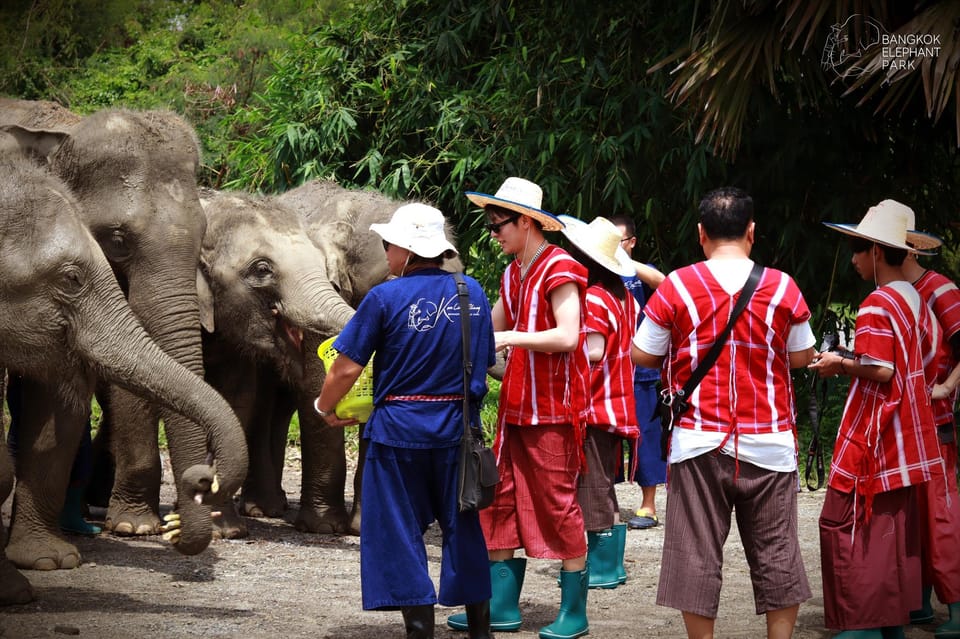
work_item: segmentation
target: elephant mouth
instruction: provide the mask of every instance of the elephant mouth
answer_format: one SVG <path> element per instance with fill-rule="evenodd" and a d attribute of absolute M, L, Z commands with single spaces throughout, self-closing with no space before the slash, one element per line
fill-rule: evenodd
<path fill-rule="evenodd" d="M 302 329 L 285 321 L 282 317 L 277 317 L 278 333 L 280 333 L 293 348 L 298 353 L 302 352 L 303 338 L 303 333 Z"/>

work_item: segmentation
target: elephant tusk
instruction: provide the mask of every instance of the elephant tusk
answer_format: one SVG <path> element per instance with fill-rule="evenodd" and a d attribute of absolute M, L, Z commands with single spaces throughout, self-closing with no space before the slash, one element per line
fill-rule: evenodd
<path fill-rule="evenodd" d="M 214 474 L 213 481 L 211 485 L 211 493 L 215 494 L 219 492 L 220 487 L 218 475 Z"/>
<path fill-rule="evenodd" d="M 202 505 L 203 501 L 203 495 L 200 493 L 196 493 L 193 498 L 196 504 L 201 505 Z"/>

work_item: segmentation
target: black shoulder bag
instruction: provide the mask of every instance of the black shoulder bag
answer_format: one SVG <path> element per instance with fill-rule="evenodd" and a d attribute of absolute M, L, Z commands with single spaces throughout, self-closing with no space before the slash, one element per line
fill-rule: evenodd
<path fill-rule="evenodd" d="M 457 271 L 454 275 L 458 291 L 463 348 L 463 433 L 460 444 L 459 457 L 458 494 L 458 506 L 460 512 L 479 511 L 492 503 L 499 478 L 495 455 L 484 443 L 481 429 L 470 425 L 470 381 L 473 366 L 470 357 L 470 307 L 468 289 L 462 274 Z"/>
<path fill-rule="evenodd" d="M 761 277 L 764 267 L 755 263 L 735 305 L 727 324 L 712 346 L 703 360 L 682 388 L 675 393 L 671 393 L 668 388 L 661 391 L 661 407 L 660 411 L 661 423 L 661 459 L 666 462 L 669 443 L 674 425 L 689 407 L 688 399 L 718 358 L 736 320 L 746 307 L 754 292 Z"/>

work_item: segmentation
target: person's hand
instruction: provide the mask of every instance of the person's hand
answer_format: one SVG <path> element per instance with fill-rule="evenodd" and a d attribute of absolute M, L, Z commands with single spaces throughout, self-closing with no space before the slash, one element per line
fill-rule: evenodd
<path fill-rule="evenodd" d="M 836 376 L 842 372 L 841 364 L 843 357 L 831 352 L 822 352 L 817 355 L 812 363 L 808 365 L 808 368 L 817 372 L 820 378 L 824 378 Z"/>
<path fill-rule="evenodd" d="M 514 337 L 516 335 L 516 331 L 509 330 L 505 331 L 498 331 L 494 332 L 495 344 L 495 352 L 501 352 L 510 347 Z"/>
<path fill-rule="evenodd" d="M 932 390 L 931 397 L 934 400 L 940 400 L 949 399 L 951 394 L 951 390 L 944 384 L 935 384 Z"/>
<path fill-rule="evenodd" d="M 359 424 L 358 420 L 354 418 L 340 418 L 334 413 L 325 417 L 321 416 L 321 418 L 329 427 L 344 427 Z"/>

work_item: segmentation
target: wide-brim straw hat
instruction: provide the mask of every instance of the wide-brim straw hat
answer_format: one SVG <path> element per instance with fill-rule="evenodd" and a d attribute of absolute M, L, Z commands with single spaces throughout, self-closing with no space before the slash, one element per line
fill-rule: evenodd
<path fill-rule="evenodd" d="M 600 265 L 618 275 L 625 277 L 636 274 L 636 269 L 631 258 L 621 246 L 622 233 L 611 221 L 603 217 L 597 217 L 588 224 L 580 219 L 565 215 L 559 215 L 559 219 L 564 225 L 562 232 L 572 244 Z"/>
<path fill-rule="evenodd" d="M 399 207 L 394 213 L 388 223 L 377 223 L 369 225 L 370 230 L 378 234 L 388 243 L 407 249 L 419 256 L 430 259 L 438 257 L 447 251 L 457 254 L 457 250 L 447 239 L 444 231 L 445 219 L 440 210 L 422 203 L 411 203 Z"/>
<path fill-rule="evenodd" d="M 560 231 L 563 227 L 563 223 L 553 214 L 542 209 L 542 189 L 536 184 L 528 180 L 517 177 L 508 177 L 498 189 L 495 195 L 469 191 L 465 193 L 469 200 L 482 208 L 488 205 L 493 205 L 517 212 L 539 221 L 545 231 Z"/>
<path fill-rule="evenodd" d="M 915 217 L 911 208 L 896 201 L 887 199 L 870 208 L 858 224 L 823 223 L 827 227 L 845 234 L 866 239 L 887 246 L 921 254 L 929 254 L 924 247 L 936 247 L 943 243 L 936 236 L 911 230 Z"/>

